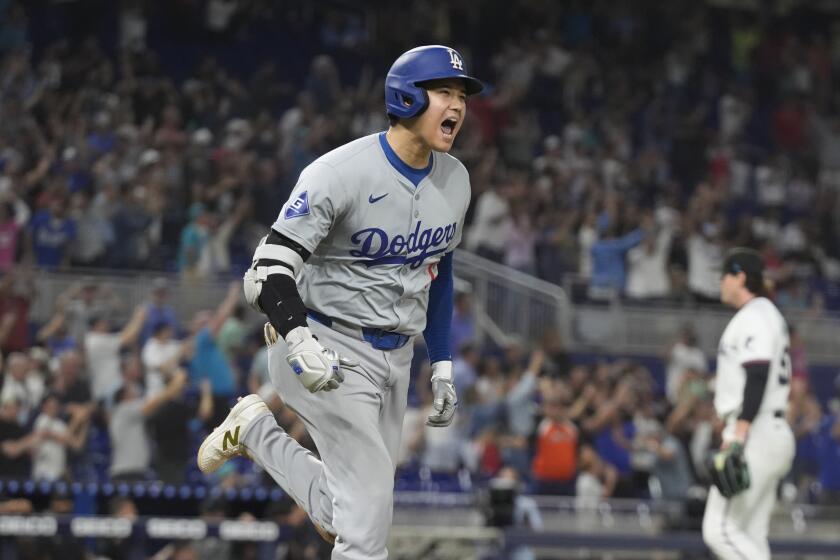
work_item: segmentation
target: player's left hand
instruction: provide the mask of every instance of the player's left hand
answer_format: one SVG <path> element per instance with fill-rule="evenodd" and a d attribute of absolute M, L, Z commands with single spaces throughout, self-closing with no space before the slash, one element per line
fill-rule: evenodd
<path fill-rule="evenodd" d="M 434 412 L 427 418 L 426 425 L 433 427 L 445 427 L 451 424 L 458 403 L 454 384 L 451 379 L 451 371 L 452 361 L 438 362 L 432 365 L 433 371 L 431 381 L 434 400 L 433 401 L 433 408 Z"/>
<path fill-rule="evenodd" d="M 713 456 L 710 461 L 709 470 L 712 482 L 725 498 L 730 498 L 749 488 L 750 484 L 750 477 L 748 467 L 744 455 L 744 445 L 739 442 L 733 442 Z"/>

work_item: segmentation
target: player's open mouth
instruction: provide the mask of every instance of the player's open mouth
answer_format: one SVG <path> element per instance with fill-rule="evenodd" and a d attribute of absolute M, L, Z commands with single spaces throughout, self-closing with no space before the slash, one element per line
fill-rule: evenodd
<path fill-rule="evenodd" d="M 457 122 L 455 119 L 449 118 L 445 120 L 441 125 L 441 129 L 445 136 L 452 136 L 454 132 Z"/>

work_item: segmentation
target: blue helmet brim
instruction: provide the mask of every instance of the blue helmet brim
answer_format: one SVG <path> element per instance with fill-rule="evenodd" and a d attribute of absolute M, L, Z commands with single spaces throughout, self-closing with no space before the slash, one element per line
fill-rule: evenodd
<path fill-rule="evenodd" d="M 421 81 L 414 82 L 414 85 L 421 87 L 429 82 L 448 79 L 459 79 L 463 81 L 465 86 L 465 91 L 468 96 L 480 93 L 485 89 L 484 83 L 477 79 L 464 74 L 448 74 L 435 77 L 431 77 L 425 78 Z"/>

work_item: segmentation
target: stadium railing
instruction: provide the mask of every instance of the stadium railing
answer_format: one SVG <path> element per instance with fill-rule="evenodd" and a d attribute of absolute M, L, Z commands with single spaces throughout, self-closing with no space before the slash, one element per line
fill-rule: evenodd
<path fill-rule="evenodd" d="M 722 308 L 681 307 L 665 304 L 633 303 L 614 298 L 603 304 L 573 303 L 563 288 L 464 251 L 456 253 L 456 288 L 469 292 L 473 297 L 479 343 L 488 338 L 498 343 L 514 340 L 538 341 L 548 329 L 557 329 L 570 351 L 605 351 L 613 354 L 658 355 L 672 342 L 683 325 L 689 323 L 695 328 L 702 348 L 713 355 L 720 335 L 732 313 Z M 73 284 L 92 277 L 109 284 L 124 303 L 123 313 L 127 318 L 133 306 L 144 301 L 152 290 L 152 280 L 161 275 L 142 271 L 129 272 L 76 271 L 72 272 L 39 272 L 35 278 L 37 294 L 30 316 L 37 321 L 45 321 L 53 314 L 56 298 Z M 788 321 L 798 327 L 811 361 L 829 365 L 840 365 L 840 315 L 814 316 L 806 312 L 784 310 Z M 190 280 L 169 275 L 169 301 L 180 317 L 186 319 L 199 310 L 212 308 L 223 296 L 229 280 Z"/>

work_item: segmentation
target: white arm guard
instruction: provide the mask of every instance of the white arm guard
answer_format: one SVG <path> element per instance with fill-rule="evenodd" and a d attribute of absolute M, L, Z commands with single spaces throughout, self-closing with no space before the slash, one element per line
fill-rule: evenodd
<path fill-rule="evenodd" d="M 264 236 L 255 250 L 251 268 L 245 274 L 243 280 L 243 287 L 246 300 L 253 309 L 263 312 L 259 304 L 259 298 L 262 288 L 262 283 L 270 276 L 276 274 L 283 274 L 295 279 L 302 268 L 303 262 L 302 256 L 290 248 L 282 245 L 270 244 L 266 242 L 268 236 Z M 274 264 L 258 266 L 260 260 L 274 261 L 286 264 L 288 267 L 281 264 Z"/>

